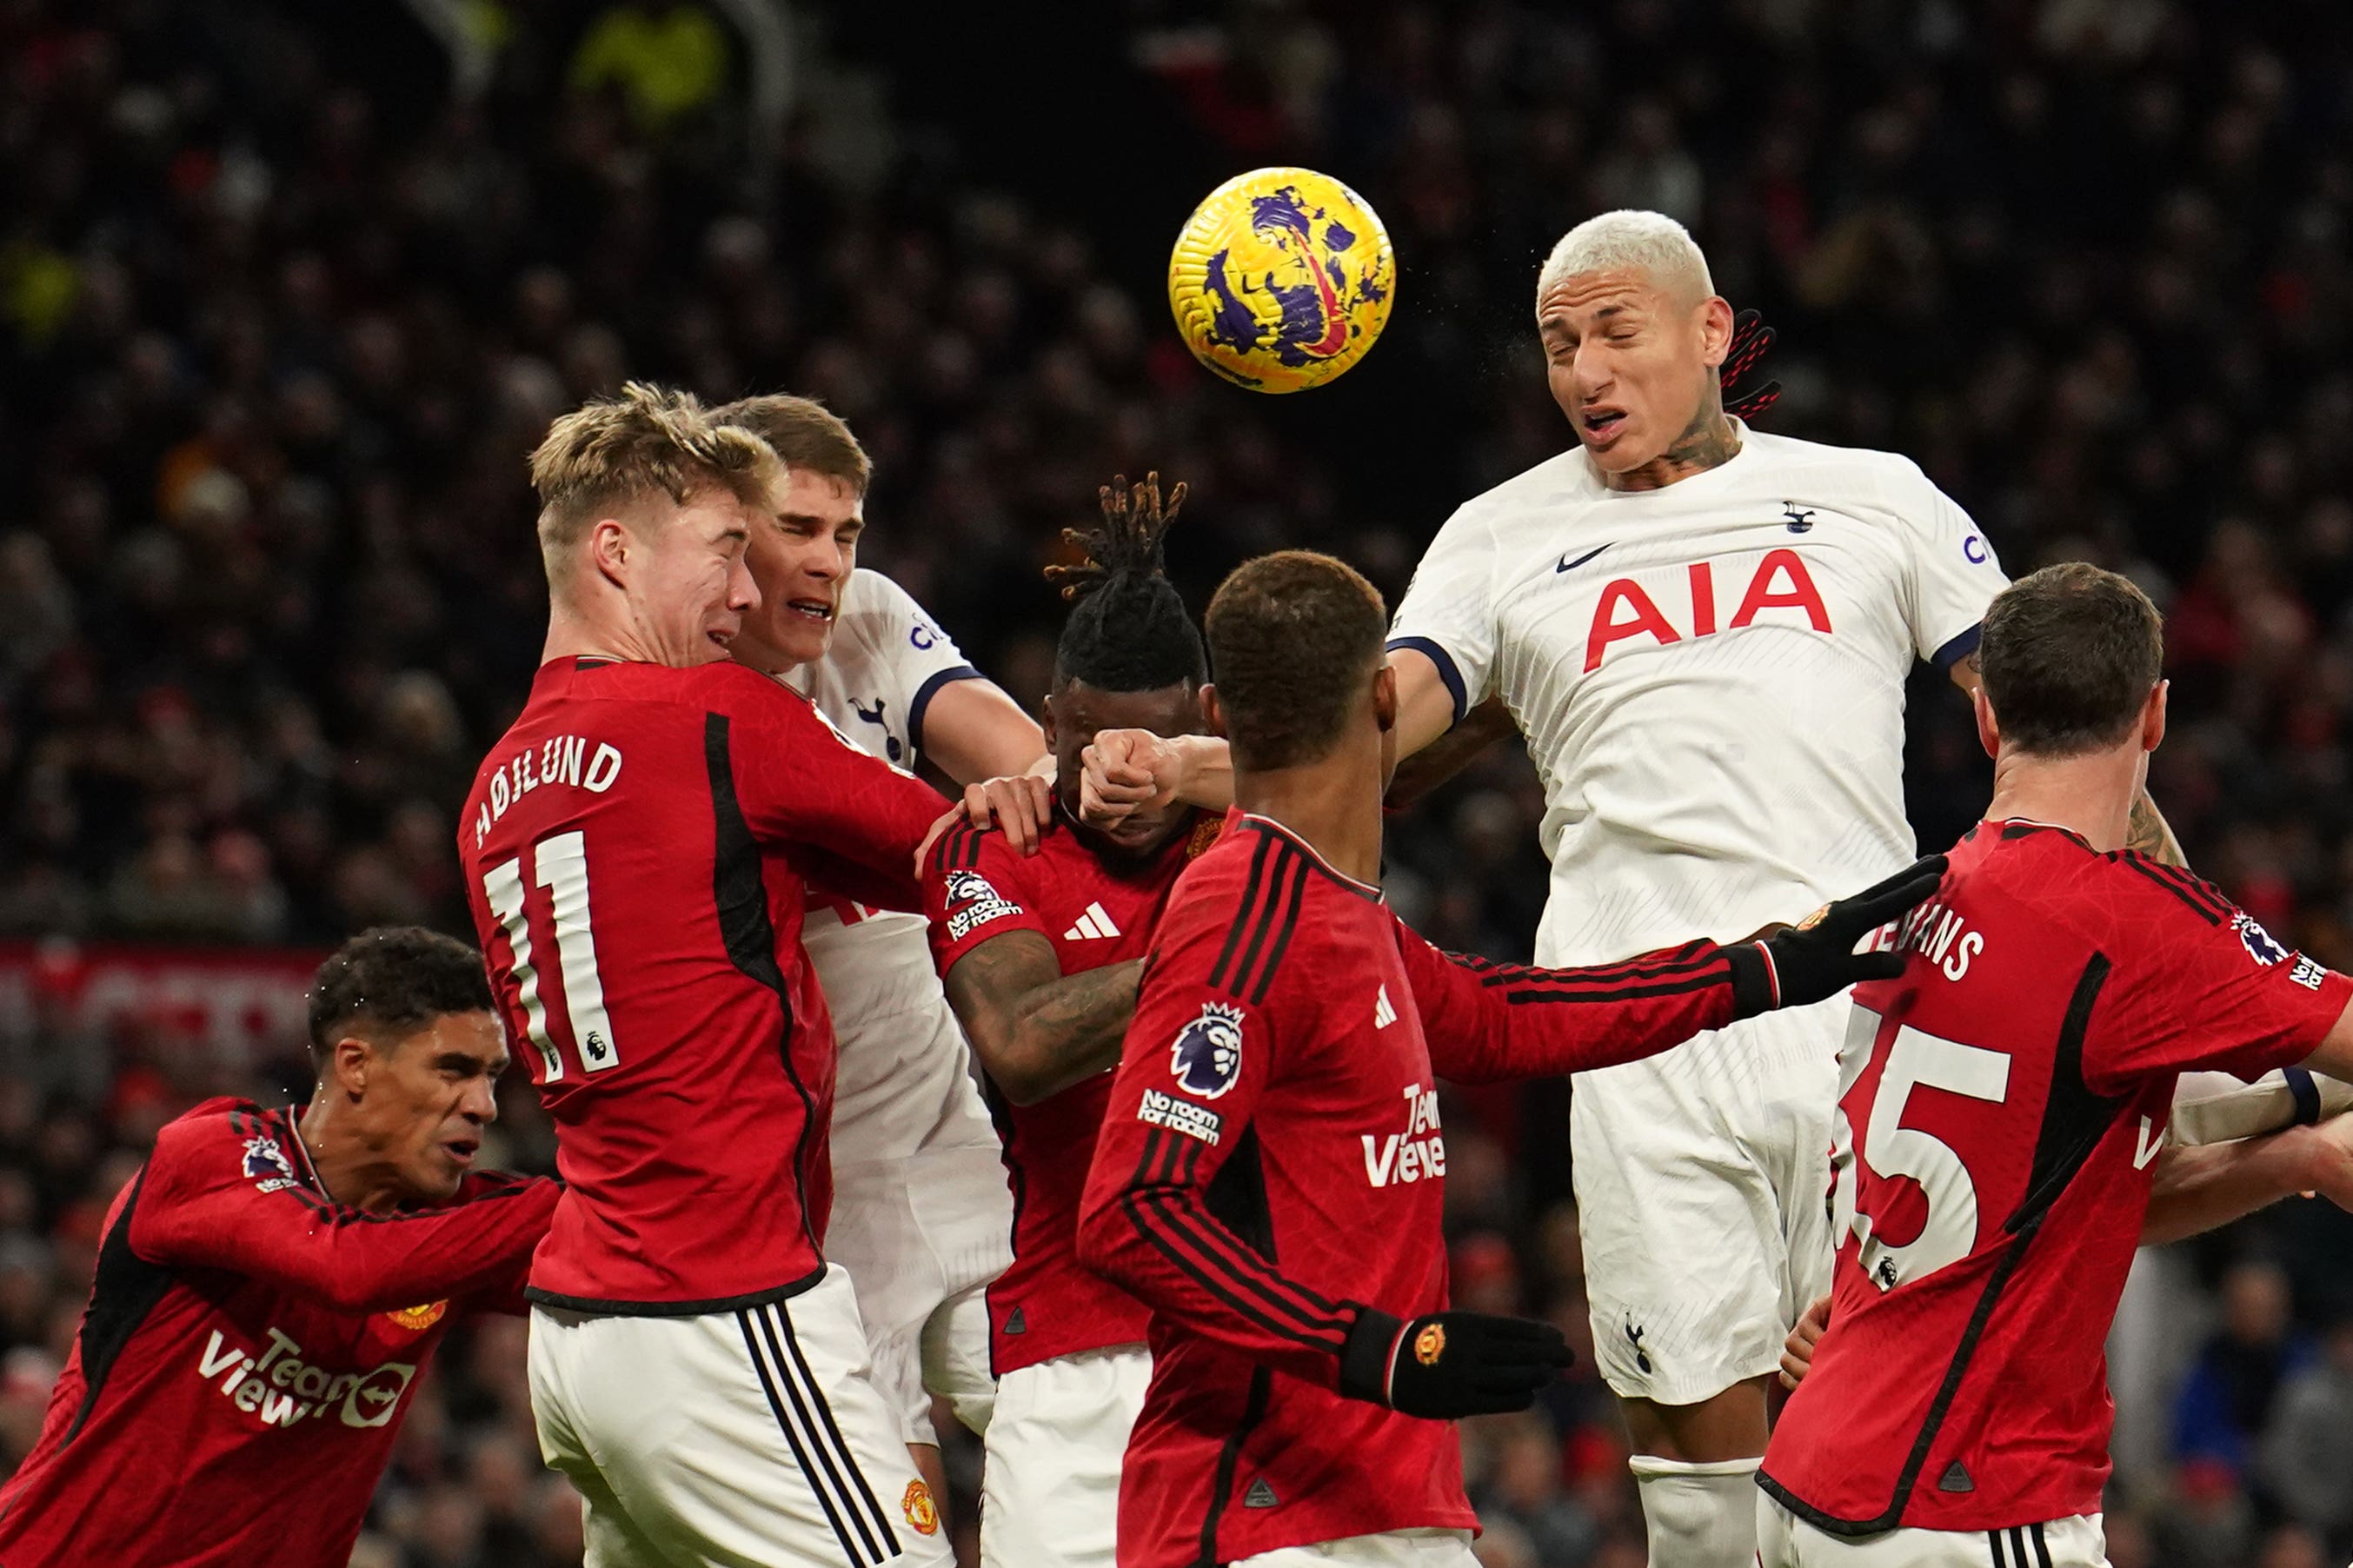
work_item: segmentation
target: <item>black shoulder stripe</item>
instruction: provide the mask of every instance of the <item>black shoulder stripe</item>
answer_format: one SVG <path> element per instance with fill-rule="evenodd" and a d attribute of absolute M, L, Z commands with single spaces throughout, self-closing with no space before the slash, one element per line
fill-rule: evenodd
<path fill-rule="evenodd" d="M 2136 858 L 2140 859 L 2158 875 L 2171 881 L 2214 910 L 2220 919 L 2228 919 L 2236 907 L 2219 888 L 2183 867 L 2148 860 L 2136 854 Z"/>
<path fill-rule="evenodd" d="M 1278 899 L 1279 911 L 1274 941 L 1246 998 L 1253 1006 L 1263 1003 L 1298 924 L 1303 906 L 1303 893 L 1311 865 L 1306 856 L 1293 853 L 1293 871 Z"/>
<path fill-rule="evenodd" d="M 1228 937 L 1207 977 L 1209 985 L 1224 987 L 1227 982 L 1226 971 L 1233 958 L 1255 903 L 1266 891 L 1261 874 L 1277 841 L 1271 836 L 1261 834 L 1253 848 L 1240 906 L 1229 930 Z"/>
<path fill-rule="evenodd" d="M 2173 879 L 2159 874 L 2156 868 L 2137 856 L 2126 853 L 2118 856 L 2115 863 L 2138 874 L 2176 899 L 2210 925 L 2221 925 L 2224 916 Z"/>

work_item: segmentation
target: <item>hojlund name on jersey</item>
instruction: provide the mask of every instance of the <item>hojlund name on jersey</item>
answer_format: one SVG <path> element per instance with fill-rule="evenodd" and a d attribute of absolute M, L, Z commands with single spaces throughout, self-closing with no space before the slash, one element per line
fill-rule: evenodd
<path fill-rule="evenodd" d="M 479 848 L 494 825 L 522 796 L 544 786 L 562 785 L 603 794 L 613 786 L 624 764 L 621 752 L 610 743 L 597 742 L 591 752 L 587 739 L 574 735 L 554 736 L 535 746 L 526 746 L 504 760 L 488 775 L 486 801 L 478 810 L 475 825 Z"/>
<path fill-rule="evenodd" d="M 1155 1089 L 1145 1089 L 1137 1111 L 1137 1121 L 1152 1125 L 1162 1126 L 1215 1146 L 1221 1141 L 1222 1118 L 1216 1112 Z"/>
<path fill-rule="evenodd" d="M 197 1362 L 197 1374 L 240 1411 L 258 1416 L 262 1425 L 291 1427 L 306 1418 L 323 1418 L 332 1411 L 348 1428 L 374 1428 L 387 1426 L 417 1370 L 413 1363 L 385 1363 L 364 1373 L 332 1373 L 302 1358 L 301 1344 L 274 1327 L 266 1328 L 269 1347 L 258 1352 L 231 1342 L 219 1329 L 212 1331 Z"/>

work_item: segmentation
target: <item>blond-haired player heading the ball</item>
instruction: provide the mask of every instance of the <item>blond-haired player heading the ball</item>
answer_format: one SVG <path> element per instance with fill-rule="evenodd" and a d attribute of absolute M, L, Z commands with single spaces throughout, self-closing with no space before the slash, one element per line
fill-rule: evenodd
<path fill-rule="evenodd" d="M 1694 933 L 1733 940 L 1895 872 L 1915 858 L 1901 791 L 1905 679 L 1917 658 L 1974 689 L 1978 622 L 2006 577 L 1971 520 L 1905 458 L 1757 433 L 1725 413 L 1719 382 L 1735 321 L 1691 235 L 1662 214 L 1620 210 L 1579 224 L 1553 250 L 1537 280 L 1536 321 L 1552 390 L 1577 444 L 1461 506 L 1431 542 L 1392 626 L 1402 755 L 1432 746 L 1492 695 L 1526 735 L 1547 794 L 1541 835 L 1553 879 L 1534 955 L 1544 965 L 1603 964 Z M 1624 1408 L 1656 1568 L 1746 1568 L 1756 1552 L 1754 1474 L 1767 1437 L 1766 1391 L 1788 1327 L 1823 1289 L 1833 1257 L 1825 1205 L 1845 1000 L 1747 1020 L 1639 1063 L 1577 1075 L 1570 1130 L 1597 1359 Z M 1169 794 L 1212 805 L 1229 785 L 1220 742 L 1099 736 L 1088 785 L 1104 816 Z M 2170 850 L 2169 835 L 2144 795 L 2135 815 L 2135 847 Z"/>

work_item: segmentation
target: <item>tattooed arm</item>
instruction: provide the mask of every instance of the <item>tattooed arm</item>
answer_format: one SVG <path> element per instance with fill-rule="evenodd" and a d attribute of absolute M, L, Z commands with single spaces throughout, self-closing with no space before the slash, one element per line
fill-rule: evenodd
<path fill-rule="evenodd" d="M 2145 787 L 2137 796 L 2130 811 L 2126 847 L 2162 864 L 2187 867 L 2186 858 L 2179 842 Z M 1982 671 L 1979 653 L 1973 651 L 1949 667 L 1951 679 L 1963 692 L 1973 696 L 1982 683 Z"/>
<path fill-rule="evenodd" d="M 1144 961 L 1135 960 L 1063 976 L 1050 940 L 1033 931 L 1016 931 L 983 942 L 956 961 L 945 977 L 945 994 L 987 1072 L 1000 1091 L 1015 1105 L 1030 1105 L 1119 1063 L 1124 1029 L 1134 1008 Z"/>

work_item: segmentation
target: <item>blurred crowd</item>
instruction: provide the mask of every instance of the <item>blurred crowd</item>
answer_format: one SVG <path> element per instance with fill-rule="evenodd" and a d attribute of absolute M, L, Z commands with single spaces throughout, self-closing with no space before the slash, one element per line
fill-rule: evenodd
<path fill-rule="evenodd" d="M 459 94 L 424 31 L 389 0 L 332 32 L 290 2 L 11 0 L 0 31 L 0 936 L 326 946 L 368 923 L 418 921 L 463 932 L 451 818 L 481 748 L 521 703 L 545 622 L 522 459 L 554 414 L 631 375 L 681 383 L 715 400 L 770 388 L 822 395 L 876 458 L 867 560 L 899 577 L 1017 698 L 1043 691 L 1059 606 L 1038 575 L 1105 477 L 1154 468 L 1193 487 L 1173 563 L 1195 601 L 1240 555 L 1288 543 L 1335 549 L 1395 595 L 1449 507 L 1570 438 L 1545 392 L 1528 317 L 1535 263 L 1561 229 L 1600 206 L 1656 206 L 1695 227 L 1725 293 L 1778 326 L 1776 431 L 1907 452 L 1980 521 L 2012 570 L 2083 556 L 2130 572 L 2168 609 L 2173 729 L 2153 785 L 2196 865 L 2281 935 L 2353 968 L 2353 498 L 2352 20 L 2331 0 L 2226 8 L 2164 0 L 1619 0 L 1601 5 L 1135 2 L 1103 9 L 1070 69 L 1095 73 L 1026 159 L 979 158 L 1008 133 L 958 121 L 974 100 L 902 85 L 929 65 L 858 45 L 907 13 L 784 5 L 796 87 L 777 145 L 748 111 L 741 6 L 504 0 L 462 8 L 495 69 Z M 2108 1525 L 2117 1566 L 2313 1568 L 2353 1551 L 2353 1231 L 2304 1204 L 2149 1263 L 2119 1333 L 2123 1464 Z M 1166 329 L 1155 276 L 1183 212 L 1053 175 L 1055 139 L 1097 167 L 1166 159 L 1199 185 L 1259 163 L 1302 162 L 1345 177 L 1386 216 L 1403 265 L 1388 340 L 1346 381 L 1309 399 L 1253 399 L 1200 373 Z M 0 1049 L 0 1466 L 22 1453 L 83 1300 L 99 1218 L 162 1116 L 227 1082 L 292 1083 L 297 1059 L 223 1062 L 161 1024 L 100 1039 L 43 1012 Z M 577 1561 L 577 1510 L 535 1463 L 517 1323 L 461 1334 L 417 1405 L 358 1561 L 388 1568 L 536 1568 Z M 1450 1221 L 1458 1300 L 1586 1325 L 1556 1084 L 1450 1106 Z M 1528 1416 L 1467 1426 L 1466 1449 L 1495 1568 L 1625 1568 L 1644 1560 L 1614 1417 L 1588 1370 Z M 1545 892 L 1533 771 L 1499 752 L 1396 827 L 1389 886 L 1407 914 L 1444 944 L 1524 958 Z M 1915 691 L 1909 787 L 1922 840 L 1949 841 L 1986 787 L 1963 706 L 1932 679 Z M 968 73 L 1000 89 L 1037 41 L 1015 26 Z M 527 1086 L 507 1096 L 518 1163 L 547 1157 Z"/>

